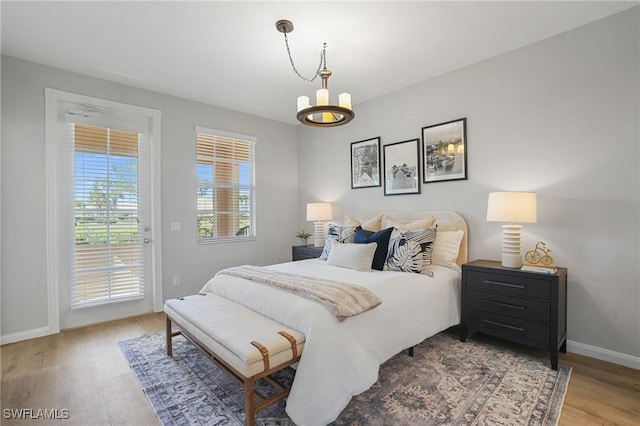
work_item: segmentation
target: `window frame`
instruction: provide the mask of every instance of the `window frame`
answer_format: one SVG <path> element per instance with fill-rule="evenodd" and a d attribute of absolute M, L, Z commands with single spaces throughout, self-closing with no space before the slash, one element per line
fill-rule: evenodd
<path fill-rule="evenodd" d="M 196 153 L 195 165 L 196 171 L 195 195 L 196 199 L 196 238 L 198 244 L 213 244 L 256 240 L 257 235 L 256 228 L 256 149 L 257 137 L 198 126 L 195 129 Z M 206 186 L 199 179 L 200 175 L 199 167 L 207 164 L 202 163 L 199 153 L 199 143 L 206 143 L 200 139 L 200 134 L 206 135 L 208 139 L 213 139 L 211 145 L 213 150 L 217 138 L 220 142 L 248 144 L 249 150 L 249 184 L 215 181 L 215 171 L 212 172 L 210 184 L 211 192 L 211 209 L 201 208 L 201 202 L 205 198 L 199 195 L 202 188 Z M 229 214 L 232 218 L 232 223 L 237 220 L 235 216 L 241 214 L 240 208 L 224 211 L 218 210 L 215 205 L 215 194 L 218 189 L 231 190 L 237 194 L 249 191 L 248 216 L 249 235 L 201 236 L 200 217 L 210 213 L 214 218 L 218 215 Z M 208 159 L 212 164 L 216 162 L 237 165 L 239 170 L 234 170 L 231 174 L 240 173 L 239 165 L 248 163 L 235 157 L 229 158 L 216 157 L 212 154 Z"/>

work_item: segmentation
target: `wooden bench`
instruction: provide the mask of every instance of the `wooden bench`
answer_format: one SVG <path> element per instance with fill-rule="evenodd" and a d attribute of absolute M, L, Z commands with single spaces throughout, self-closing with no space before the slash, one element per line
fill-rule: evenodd
<path fill-rule="evenodd" d="M 243 385 L 245 397 L 246 426 L 254 426 L 256 413 L 287 397 L 290 389 L 271 376 L 273 374 L 299 361 L 305 342 L 304 334 L 263 316 L 244 306 L 212 293 L 205 293 L 166 301 L 164 308 L 166 316 L 166 335 L 167 355 L 172 357 L 172 337 L 182 335 L 202 350 L 214 364 Z M 269 397 L 263 395 L 255 389 L 255 383 L 264 378 L 277 389 L 277 393 Z M 175 325 L 179 330 L 173 330 Z"/>

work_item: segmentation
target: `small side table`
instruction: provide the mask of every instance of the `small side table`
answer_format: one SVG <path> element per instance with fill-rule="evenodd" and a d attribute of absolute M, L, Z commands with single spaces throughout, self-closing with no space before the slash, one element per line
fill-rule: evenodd
<path fill-rule="evenodd" d="M 501 267 L 501 262 L 485 260 L 475 260 L 462 266 L 461 317 L 460 340 L 464 342 L 468 332 L 476 331 L 515 342 L 548 350 L 550 354 L 551 367 L 557 371 L 558 359 L 558 351 L 566 353 L 567 305 L 567 269 L 559 267 L 556 274 L 544 274 Z"/>
<path fill-rule="evenodd" d="M 292 246 L 292 260 L 294 261 L 317 258 L 320 257 L 323 251 L 323 247 L 316 247 L 313 245 L 308 245 L 304 246 Z"/>

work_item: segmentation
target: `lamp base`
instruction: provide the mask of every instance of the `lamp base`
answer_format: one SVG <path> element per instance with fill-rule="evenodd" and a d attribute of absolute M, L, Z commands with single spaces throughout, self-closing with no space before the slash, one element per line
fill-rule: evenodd
<path fill-rule="evenodd" d="M 502 266 L 506 268 L 520 269 L 522 266 L 522 261 L 520 249 L 521 243 L 521 225 L 512 225 L 502 225 L 503 230 L 502 235 Z"/>
<path fill-rule="evenodd" d="M 314 246 L 317 247 L 324 247 L 325 243 L 324 228 L 324 222 L 320 221 L 316 221 L 315 223 L 314 221 Z"/>

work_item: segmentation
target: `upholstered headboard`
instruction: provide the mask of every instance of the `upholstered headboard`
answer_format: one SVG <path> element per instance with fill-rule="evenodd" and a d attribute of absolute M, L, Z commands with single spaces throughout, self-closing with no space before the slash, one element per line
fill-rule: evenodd
<path fill-rule="evenodd" d="M 435 217 L 435 222 L 441 229 L 450 230 L 462 230 L 464 233 L 460 246 L 456 263 L 460 266 L 468 261 L 468 228 L 466 222 L 462 216 L 456 212 L 452 211 L 392 211 L 388 212 L 382 211 L 364 211 L 362 212 L 348 213 L 344 215 L 356 219 L 362 223 L 366 222 L 370 219 L 382 214 L 400 220 L 413 220 L 424 219 L 432 216 Z"/>

